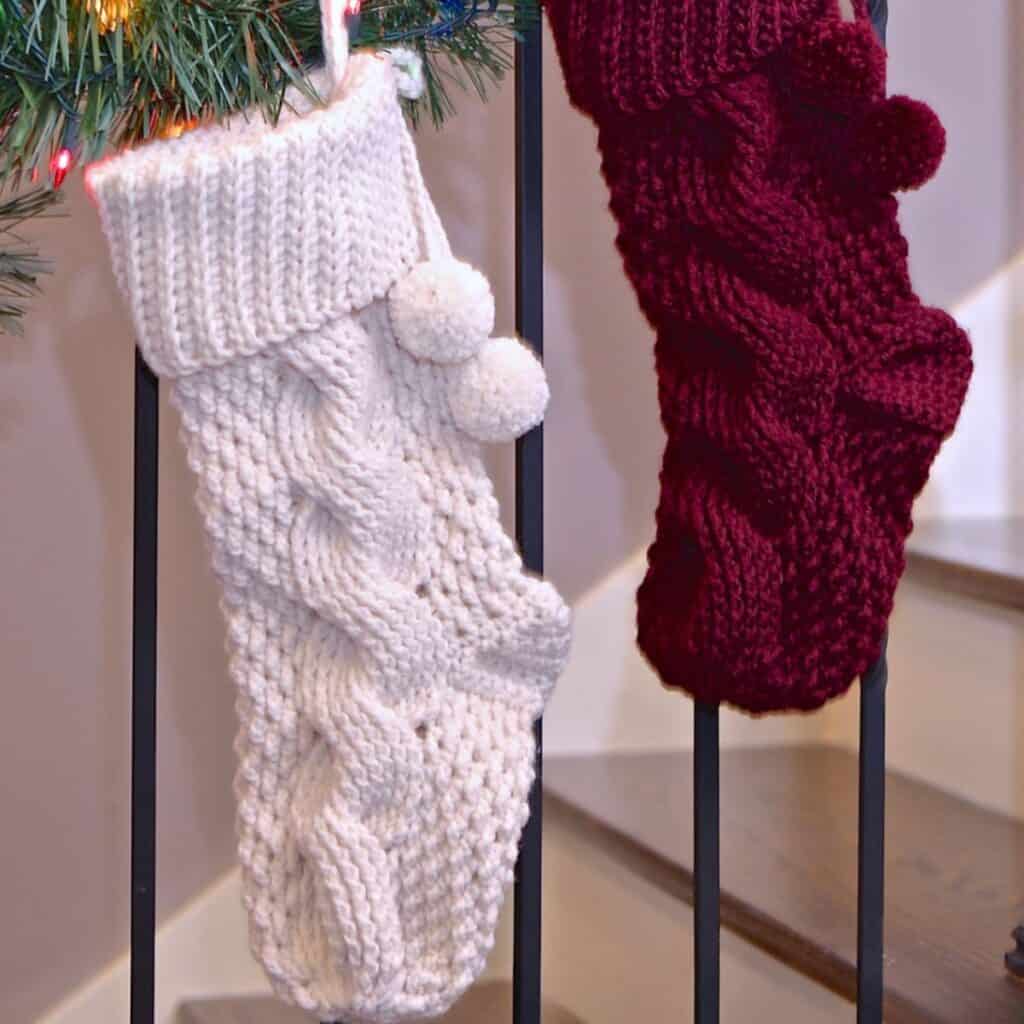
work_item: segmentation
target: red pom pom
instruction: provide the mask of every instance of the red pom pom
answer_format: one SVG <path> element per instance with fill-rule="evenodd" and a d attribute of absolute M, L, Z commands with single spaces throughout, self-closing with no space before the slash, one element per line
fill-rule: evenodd
<path fill-rule="evenodd" d="M 865 114 L 853 135 L 845 164 L 847 173 L 874 191 L 885 192 L 903 191 L 920 187 L 934 176 L 944 156 L 946 143 L 945 131 L 936 114 L 925 104 L 904 96 L 896 96 L 878 104 Z"/>
<path fill-rule="evenodd" d="M 886 57 L 869 23 L 865 21 L 849 23 L 829 20 L 818 23 L 797 38 L 791 50 L 792 86 L 805 102 L 814 106 L 845 112 L 853 112 L 885 95 Z"/>

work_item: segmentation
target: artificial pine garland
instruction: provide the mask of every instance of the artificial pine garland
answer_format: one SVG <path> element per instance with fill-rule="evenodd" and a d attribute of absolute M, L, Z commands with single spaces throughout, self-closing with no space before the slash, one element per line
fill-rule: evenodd
<path fill-rule="evenodd" d="M 271 122 L 278 116 L 288 85 L 313 93 L 305 72 L 322 59 L 318 0 L 0 0 L 0 193 L 46 176 L 58 188 L 71 163 L 94 160 L 107 150 L 131 146 L 248 108 L 258 107 Z M 406 105 L 414 122 L 424 113 L 438 124 L 452 111 L 450 85 L 469 85 L 481 95 L 511 67 L 509 44 L 537 12 L 537 0 L 364 0 L 353 40 L 354 48 L 410 48 L 422 58 L 425 82 L 424 98 Z M 0 331 L 10 330 L 21 309 L 19 300 L 32 290 L 45 262 L 22 246 L 6 244 L 0 220 Z M 34 194 L 27 208 L 32 215 L 47 207 L 55 195 L 49 190 Z"/>
<path fill-rule="evenodd" d="M 32 217 L 41 215 L 50 210 L 59 195 L 49 189 L 36 189 L 23 195 L 0 201 L 0 333 L 20 334 L 24 301 L 40 293 L 39 277 L 50 270 L 50 264 L 22 239 L 19 230 L 21 225 Z"/>

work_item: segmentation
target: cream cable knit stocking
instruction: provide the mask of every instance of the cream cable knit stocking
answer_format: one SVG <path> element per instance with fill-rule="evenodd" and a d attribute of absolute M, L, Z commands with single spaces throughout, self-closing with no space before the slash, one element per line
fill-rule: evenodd
<path fill-rule="evenodd" d="M 312 110 L 299 96 L 274 130 L 252 117 L 150 145 L 90 168 L 89 181 L 148 362 L 171 379 L 224 598 L 240 720 L 237 779 L 239 844 L 253 948 L 279 993 L 325 1020 L 385 1022 L 441 1013 L 483 969 L 525 821 L 533 758 L 532 726 L 568 656 L 569 615 L 553 587 L 524 574 L 514 546 L 500 528 L 497 503 L 479 456 L 480 441 L 509 441 L 541 418 L 548 394 L 542 368 L 518 341 L 490 339 L 494 302 L 483 277 L 455 261 L 423 184 L 386 58 L 357 56 L 330 106 Z"/>

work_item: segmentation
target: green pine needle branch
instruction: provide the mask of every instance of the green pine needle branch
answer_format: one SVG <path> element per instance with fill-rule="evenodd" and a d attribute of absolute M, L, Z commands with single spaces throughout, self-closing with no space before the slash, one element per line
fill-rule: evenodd
<path fill-rule="evenodd" d="M 322 61 L 319 0 L 136 0 L 129 20 L 106 33 L 87 0 L 0 0 L 0 197 L 30 177 L 48 178 L 53 160 L 62 147 L 71 150 L 76 164 L 94 160 L 107 150 L 135 145 L 160 135 L 176 125 L 213 120 L 245 108 L 258 107 L 272 123 L 279 115 L 289 84 L 313 94 L 305 72 Z M 375 49 L 402 46 L 416 50 L 424 61 L 425 95 L 407 108 L 414 123 L 425 113 L 438 125 L 452 110 L 452 85 L 475 89 L 481 96 L 512 67 L 511 43 L 538 14 L 539 0 L 365 0 L 352 46 Z M 43 264 L 21 248 L 8 249 L 0 235 L 0 271 L 5 287 L 22 291 L 0 293 L 0 331 L 10 330 L 22 297 L 31 292 Z"/>
<path fill-rule="evenodd" d="M 38 278 L 51 270 L 51 264 L 21 238 L 20 229 L 22 224 L 31 218 L 49 213 L 59 198 L 58 194 L 48 189 L 37 189 L 24 195 L 0 201 L 0 333 L 20 334 L 26 302 L 40 292 Z"/>
<path fill-rule="evenodd" d="M 247 107 L 259 106 L 270 120 L 276 119 L 289 83 L 310 90 L 304 72 L 322 59 L 318 0 L 137 0 L 131 20 L 104 34 L 85 0 L 0 0 L 0 186 L 34 169 L 45 171 L 54 154 L 69 142 L 84 161 L 94 159 L 108 147 L 122 148 L 161 134 L 176 123 L 215 119 Z M 537 12 L 537 0 L 365 0 L 354 48 L 400 46 L 416 49 L 424 60 L 427 88 L 421 103 L 438 124 L 451 110 L 451 84 L 470 85 L 482 94 L 511 67 L 509 44 Z"/>

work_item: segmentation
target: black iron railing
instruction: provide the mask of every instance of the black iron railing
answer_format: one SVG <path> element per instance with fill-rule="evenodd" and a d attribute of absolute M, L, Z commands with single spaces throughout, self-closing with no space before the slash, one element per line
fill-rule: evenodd
<path fill-rule="evenodd" d="M 517 44 L 515 84 L 516 112 L 516 330 L 539 356 L 543 356 L 544 319 L 543 259 L 544 255 L 542 109 L 542 30 L 539 22 L 533 25 Z M 539 1024 L 541 1017 L 541 936 L 543 723 L 536 724 L 536 776 L 530 796 L 530 818 L 523 835 L 516 870 L 514 919 L 513 1024 Z M 516 534 L 526 568 L 537 573 L 543 573 L 544 529 L 544 437 L 542 424 L 516 442 Z"/>
<path fill-rule="evenodd" d="M 132 785 L 131 1024 L 153 1024 L 156 862 L 157 516 L 158 387 L 155 377 L 137 354 L 135 384 Z M 883 1007 L 883 954 L 886 656 L 885 650 L 861 683 L 860 788 L 858 906 L 858 1024 L 881 1024 Z M 542 355 L 544 319 L 543 255 L 542 30 L 536 24 L 517 45 L 516 82 L 516 317 L 519 334 Z M 695 1019 L 698 1024 L 718 1024 L 720 995 L 719 717 L 717 707 L 695 705 L 694 837 L 695 861 Z M 541 800 L 542 730 L 537 724 L 537 780 L 530 798 L 532 816 L 524 834 L 516 874 L 514 941 L 513 1024 L 541 1024 L 541 885 L 542 839 Z M 516 534 L 528 569 L 543 571 L 544 488 L 542 427 L 518 441 L 516 452 Z M 1017 932 L 1018 951 L 1007 956 L 1008 968 L 1024 978 L 1024 927 Z M 872 17 L 883 40 L 887 18 L 887 0 L 871 0 Z"/>
<path fill-rule="evenodd" d="M 130 1002 L 131 1024 L 152 1024 L 154 1014 L 156 853 L 157 765 L 157 582 L 159 394 L 157 379 L 136 349 L 135 360 L 133 566 L 131 857 L 131 991 Z"/>

